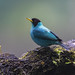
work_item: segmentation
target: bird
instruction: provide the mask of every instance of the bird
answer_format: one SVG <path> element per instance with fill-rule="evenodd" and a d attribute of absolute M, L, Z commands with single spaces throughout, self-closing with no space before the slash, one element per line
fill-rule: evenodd
<path fill-rule="evenodd" d="M 70 49 L 64 44 L 63 45 L 62 39 L 61 39 L 53 32 L 49 29 L 43 25 L 43 24 L 40 20 L 36 18 L 31 18 L 33 19 L 29 18 L 25 18 L 30 21 L 32 25 L 30 32 L 31 37 L 33 41 L 37 44 L 42 47 L 47 47 L 53 45 L 59 45 L 65 49 L 68 50 Z"/>

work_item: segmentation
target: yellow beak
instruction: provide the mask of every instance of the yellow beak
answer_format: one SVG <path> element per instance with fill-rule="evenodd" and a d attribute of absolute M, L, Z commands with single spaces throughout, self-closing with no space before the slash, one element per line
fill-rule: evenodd
<path fill-rule="evenodd" d="M 29 18 L 25 18 L 31 22 L 34 22 Z"/>

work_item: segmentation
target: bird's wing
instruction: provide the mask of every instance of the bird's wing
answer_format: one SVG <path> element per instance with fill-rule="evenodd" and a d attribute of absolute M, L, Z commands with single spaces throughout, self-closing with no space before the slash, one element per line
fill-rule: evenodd
<path fill-rule="evenodd" d="M 63 41 L 58 37 L 56 37 L 58 36 L 53 33 L 53 32 L 45 30 L 39 30 L 41 29 L 37 30 L 36 29 L 32 31 L 34 32 L 33 33 L 34 37 L 46 40 L 50 40 L 57 41 Z"/>
<path fill-rule="evenodd" d="M 56 34 L 51 31 L 49 32 L 51 33 L 56 37 L 58 41 L 62 41 L 63 40 L 59 38 Z"/>

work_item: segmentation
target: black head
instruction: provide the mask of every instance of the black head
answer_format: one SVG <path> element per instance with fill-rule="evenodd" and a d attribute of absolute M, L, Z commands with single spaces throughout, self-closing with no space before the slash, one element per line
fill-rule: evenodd
<path fill-rule="evenodd" d="M 34 27 L 40 22 L 42 22 L 40 20 L 36 18 L 32 18 L 32 22 L 33 20 L 32 24 L 33 22 Z"/>

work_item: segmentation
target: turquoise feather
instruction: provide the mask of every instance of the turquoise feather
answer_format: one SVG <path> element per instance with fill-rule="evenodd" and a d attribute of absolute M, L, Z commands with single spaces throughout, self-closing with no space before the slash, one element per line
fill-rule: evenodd
<path fill-rule="evenodd" d="M 32 21 L 30 18 L 30 20 L 32 24 L 31 30 L 30 33 L 32 40 L 37 44 L 43 47 L 45 47 L 56 44 L 57 45 L 59 45 L 68 50 L 70 49 L 65 45 L 63 44 L 61 39 L 49 29 L 45 27 L 39 19 L 33 18 L 32 17 Z M 28 20 L 29 20 L 29 19 L 28 18 Z"/>

